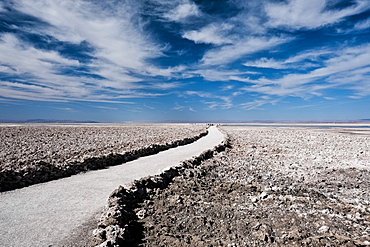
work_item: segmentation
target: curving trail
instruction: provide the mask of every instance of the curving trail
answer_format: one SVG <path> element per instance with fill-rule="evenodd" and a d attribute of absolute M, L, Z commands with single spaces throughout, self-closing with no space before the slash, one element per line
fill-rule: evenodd
<path fill-rule="evenodd" d="M 69 177 L 12 191 L 0 193 L 0 246 L 84 246 L 86 242 L 86 233 L 96 226 L 96 220 L 100 215 L 110 193 L 120 185 L 128 184 L 137 179 L 151 175 L 159 174 L 163 171 L 186 160 L 199 155 L 203 152 L 218 145 L 224 140 L 224 136 L 215 126 L 208 128 L 209 134 L 193 143 L 164 151 L 154 155 L 140 158 L 136 160 L 102 170 L 93 171 Z"/>

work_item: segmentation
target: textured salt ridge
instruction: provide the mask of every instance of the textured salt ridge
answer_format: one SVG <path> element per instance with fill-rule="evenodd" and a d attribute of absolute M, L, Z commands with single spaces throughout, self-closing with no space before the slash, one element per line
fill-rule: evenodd
<path fill-rule="evenodd" d="M 344 186 L 357 187 L 366 194 L 358 197 L 353 193 L 355 200 L 350 202 L 338 194 L 329 193 L 317 183 L 302 181 L 299 176 L 274 170 L 273 163 L 276 158 L 277 146 L 272 142 L 281 143 L 280 135 L 270 131 L 258 129 L 254 132 L 247 128 L 244 133 L 227 131 L 231 140 L 232 148 L 202 163 L 194 173 L 194 177 L 184 176 L 175 178 L 169 187 L 142 203 L 140 208 L 134 210 L 143 217 L 139 221 L 144 227 L 144 240 L 139 246 L 370 246 L 370 210 L 369 203 L 360 199 L 368 198 L 368 182 L 356 176 L 362 173 L 344 173 L 343 176 L 353 177 Z M 291 163 L 291 159 L 296 161 L 300 156 L 289 157 L 285 147 L 288 143 L 282 143 L 284 149 L 278 151 L 283 157 L 279 160 Z M 288 138 L 289 143 L 295 150 L 302 151 L 306 138 L 301 139 L 301 145 L 297 145 Z M 337 142 L 332 145 L 338 145 L 348 151 L 348 144 Z M 312 177 L 315 172 L 312 168 L 305 174 Z M 330 144 L 333 139 L 322 136 Z M 343 177 L 333 177 L 326 175 L 330 180 Z M 322 150 L 325 146 L 319 145 L 317 149 Z M 369 178 L 366 171 L 364 176 Z M 327 151 L 321 155 L 327 155 Z"/>
<path fill-rule="evenodd" d="M 140 149 L 131 150 L 121 154 L 112 153 L 101 157 L 91 157 L 86 159 L 82 162 L 73 162 L 67 166 L 57 167 L 52 164 L 42 161 L 39 162 L 37 166 L 26 167 L 24 170 L 16 171 L 6 170 L 0 173 L 0 192 L 21 188 L 31 185 L 50 181 L 66 177 L 90 170 L 96 170 L 106 168 L 106 167 L 118 165 L 142 157 L 155 154 L 162 151 L 175 147 L 189 144 L 208 134 L 208 129 L 198 135 L 164 144 L 153 144 Z"/>
<path fill-rule="evenodd" d="M 140 211 L 136 213 L 135 209 L 140 208 L 139 204 L 150 198 L 150 196 L 155 194 L 169 186 L 174 178 L 180 176 L 192 176 L 193 172 L 188 169 L 194 169 L 201 164 L 201 162 L 211 158 L 217 153 L 221 152 L 230 146 L 228 136 L 222 143 L 211 150 L 206 151 L 193 159 L 185 161 L 180 165 L 173 167 L 159 175 L 151 176 L 134 181 L 130 188 L 127 189 L 121 186 L 110 194 L 108 204 L 105 209 L 98 224 L 98 228 L 93 231 L 93 237 L 91 242 L 93 246 L 103 247 L 116 246 L 136 246 L 141 242 L 143 229 L 138 220 L 143 217 Z"/>

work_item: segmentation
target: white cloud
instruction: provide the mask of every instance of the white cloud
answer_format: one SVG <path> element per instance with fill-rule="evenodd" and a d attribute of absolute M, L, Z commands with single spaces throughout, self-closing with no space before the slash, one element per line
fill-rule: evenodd
<path fill-rule="evenodd" d="M 295 96 L 304 97 L 308 95 L 318 95 L 318 91 L 323 90 L 328 88 L 339 87 L 348 89 L 357 90 L 357 95 L 368 95 L 369 90 L 366 91 L 367 81 L 369 81 L 370 65 L 370 44 L 368 44 L 344 49 L 343 50 L 339 49 L 333 55 L 322 62 L 323 66 L 306 73 L 294 73 L 284 76 L 279 79 L 272 79 L 262 78 L 255 80 L 248 79 L 240 80 L 255 84 L 251 86 L 242 88 L 245 90 L 252 92 L 258 92 L 263 94 L 285 96 Z"/>
<path fill-rule="evenodd" d="M 336 56 L 325 61 L 325 67 L 317 69 L 309 73 L 309 78 L 322 77 L 332 75 L 337 73 L 349 71 L 367 66 L 370 66 L 370 44 L 347 48 L 343 50 L 337 52 L 337 56 Z"/>
<path fill-rule="evenodd" d="M 232 26 L 228 24 L 215 25 L 217 24 L 211 24 L 203 28 L 198 31 L 195 30 L 187 31 L 182 35 L 182 37 L 193 41 L 196 43 L 202 43 L 218 45 L 230 44 L 234 42 L 226 34 L 222 32 L 229 30 Z"/>
<path fill-rule="evenodd" d="M 8 72 L 19 73 L 32 73 L 36 70 L 38 74 L 43 74 L 45 73 L 54 67 L 63 66 L 79 66 L 80 64 L 77 60 L 67 59 L 61 56 L 55 51 L 44 51 L 28 46 L 24 44 L 14 35 L 8 33 L 0 36 L 0 59 L 4 65 L 12 69 L 7 69 Z"/>
<path fill-rule="evenodd" d="M 128 104 L 132 104 L 132 102 L 122 101 L 121 98 L 148 97 L 158 96 L 148 94 L 148 95 L 132 92 L 126 95 L 122 95 L 116 96 L 101 94 L 97 94 L 93 95 L 94 91 L 90 92 L 88 89 L 88 93 L 86 93 L 86 87 L 76 88 L 70 88 L 62 86 L 60 88 L 56 87 L 55 88 L 42 86 L 41 85 L 27 84 L 16 82 L 0 81 L 0 97 L 17 99 L 21 99 L 35 101 L 45 101 L 60 102 L 77 101 L 94 102 L 113 103 Z"/>
<path fill-rule="evenodd" d="M 194 95 L 204 98 L 212 98 L 214 97 L 211 93 L 198 91 L 186 91 L 185 94 L 190 95 Z"/>
<path fill-rule="evenodd" d="M 3 83 L 8 91 L 7 97 L 23 98 L 26 97 L 34 100 L 41 99 L 45 100 L 50 99 L 51 101 L 58 100 L 82 99 L 81 100 L 93 99 L 98 91 L 106 88 L 127 89 L 138 88 L 131 82 L 139 80 L 119 72 L 111 71 L 118 68 L 101 65 L 99 69 L 100 74 L 112 80 L 101 80 L 85 77 L 77 77 L 64 75 L 58 72 L 63 68 L 78 67 L 82 65 L 76 60 L 64 58 L 54 51 L 50 51 L 40 50 L 21 42 L 17 37 L 12 34 L 4 34 L 0 39 L 0 60 L 3 61 L 2 71 L 12 76 L 21 77 L 26 77 L 27 84 L 20 80 L 12 85 Z M 25 92 L 16 93 L 17 90 L 21 91 L 25 89 Z M 28 97 L 27 92 L 30 94 Z"/>
<path fill-rule="evenodd" d="M 282 63 L 273 59 L 263 58 L 262 58 L 258 60 L 253 62 L 247 62 L 242 65 L 246 66 L 262 68 L 267 68 L 280 69 L 284 69 L 287 67 Z"/>
<path fill-rule="evenodd" d="M 26 45 L 22 43 L 12 34 L 4 34 L 0 39 L 0 61 L 8 68 L 5 72 L 9 75 L 18 76 L 27 76 L 29 84 L 36 84 L 39 86 L 33 85 L 39 89 L 46 88 L 53 89 L 53 92 L 59 91 L 58 92 L 57 96 L 67 95 L 81 96 L 89 93 L 89 89 L 87 87 L 83 87 L 83 83 L 78 79 L 58 74 L 59 69 L 66 67 L 73 66 L 79 67 L 79 61 L 63 58 L 57 52 L 51 51 L 42 51 Z M 40 94 L 43 93 L 51 97 L 51 94 L 44 90 L 39 90 Z M 20 84 L 14 84 L 15 88 L 21 89 Z M 12 93 L 7 96 L 11 97 Z"/>
<path fill-rule="evenodd" d="M 325 56 L 332 56 L 335 52 L 336 51 L 331 48 L 324 48 L 320 49 L 305 51 L 294 56 L 290 57 L 286 60 L 284 62 L 285 65 L 288 65 L 294 67 L 293 63 L 294 64 L 301 62 L 305 60 L 310 60 L 310 62 L 316 62 L 322 60 L 322 57 Z"/>
<path fill-rule="evenodd" d="M 181 4 L 177 5 L 175 9 L 174 9 L 169 13 L 166 14 L 165 17 L 172 21 L 183 21 L 183 20 L 192 16 L 199 16 L 201 12 L 199 10 L 196 4 L 193 3 L 189 1 L 186 1 Z"/>
<path fill-rule="evenodd" d="M 334 1 L 323 0 L 312 0 L 308 1 L 304 0 L 288 0 L 290 1 L 279 3 L 270 3 L 266 5 L 265 10 L 267 15 L 270 19 L 268 24 L 272 27 L 286 27 L 290 29 L 299 29 L 303 28 L 308 29 L 315 29 L 329 24 L 333 24 L 341 21 L 346 17 L 357 14 L 369 9 L 368 1 L 360 0 L 355 1 L 355 4 L 345 8 L 339 9 L 328 9 L 329 5 Z"/>
<path fill-rule="evenodd" d="M 144 75 L 152 76 L 156 76 L 171 77 L 175 76 L 182 77 L 182 72 L 185 71 L 186 67 L 182 65 L 179 66 L 169 67 L 165 69 L 160 68 L 152 66 L 147 66 L 145 70 L 145 71 L 142 72 L 146 74 Z"/>
<path fill-rule="evenodd" d="M 211 102 L 205 102 L 203 103 L 211 105 L 209 107 L 210 109 L 214 109 L 217 107 L 219 107 L 223 109 L 228 109 L 232 107 L 233 107 L 232 98 L 227 96 L 221 96 L 215 95 L 211 93 L 199 91 L 185 91 L 187 92 L 183 92 L 187 95 L 193 96 L 197 96 L 203 98 L 209 98 L 221 100 L 223 101 L 219 102 L 215 101 Z"/>
<path fill-rule="evenodd" d="M 212 49 L 206 52 L 201 61 L 205 65 L 216 65 L 227 64 L 237 60 L 246 55 L 251 54 L 274 47 L 280 44 L 285 43 L 292 39 L 285 37 L 273 37 L 269 38 L 265 37 L 249 37 L 235 43 L 231 45 L 226 45 L 220 48 Z"/>
<path fill-rule="evenodd" d="M 264 105 L 270 102 L 266 101 L 267 100 L 254 100 L 254 101 L 241 104 L 240 103 L 241 108 L 246 109 L 244 110 L 249 110 L 262 109 L 260 108 L 259 107 Z"/>
<path fill-rule="evenodd" d="M 290 57 L 284 60 L 276 60 L 272 58 L 268 58 L 264 57 L 254 61 L 248 61 L 242 65 L 246 66 L 261 68 L 284 69 L 289 69 L 291 68 L 303 70 L 308 69 L 314 67 L 319 67 L 321 61 L 327 57 L 334 56 L 336 51 L 331 48 L 321 48 L 323 49 L 305 51 L 296 55 Z"/>
<path fill-rule="evenodd" d="M 331 97 L 323 97 L 324 99 L 329 100 L 335 100 L 335 98 Z"/>
<path fill-rule="evenodd" d="M 0 81 L 0 96 L 9 98 L 13 98 L 30 100 L 34 100 L 37 98 L 41 101 L 47 101 L 51 99 L 54 101 L 65 101 L 62 96 L 64 95 L 60 91 L 50 88 L 36 85 L 19 83 L 16 82 Z"/>
<path fill-rule="evenodd" d="M 155 89 L 166 90 L 177 88 L 181 87 L 181 83 L 177 82 L 164 82 L 160 83 L 160 82 L 158 83 L 152 83 L 151 87 Z"/>
<path fill-rule="evenodd" d="M 93 106 L 93 107 L 101 109 L 110 110 L 118 110 L 118 108 L 111 107 L 101 106 Z"/>
<path fill-rule="evenodd" d="M 154 110 L 155 108 L 156 107 L 149 106 L 146 104 L 144 104 L 144 107 L 149 109 Z"/>
<path fill-rule="evenodd" d="M 225 85 L 221 87 L 222 92 L 223 91 L 227 91 L 232 89 L 236 86 L 234 85 Z"/>
<path fill-rule="evenodd" d="M 174 110 L 181 111 L 186 110 L 194 112 L 196 112 L 196 110 L 195 110 L 191 107 L 184 106 L 180 105 L 177 103 L 175 103 L 175 106 L 171 109 Z"/>
<path fill-rule="evenodd" d="M 214 110 L 219 107 L 220 103 L 219 105 L 219 102 L 211 101 L 212 102 L 206 101 L 202 101 L 203 103 L 208 105 L 208 109 Z"/>
<path fill-rule="evenodd" d="M 307 108 L 316 107 L 318 106 L 314 105 L 310 104 L 312 105 L 303 105 L 290 107 L 291 110 L 298 110 Z"/>
<path fill-rule="evenodd" d="M 244 94 L 246 92 L 241 91 L 237 91 L 231 94 L 233 95 L 231 96 L 236 97 Z"/>
<path fill-rule="evenodd" d="M 243 78 L 238 76 L 232 76 L 231 75 L 230 80 L 233 80 L 243 82 L 254 82 L 254 80 L 251 80 L 248 76 L 247 78 Z"/>
<path fill-rule="evenodd" d="M 19 27 L 25 32 L 35 33 L 41 36 L 51 36 L 60 41 L 78 44 L 83 41 L 88 43 L 93 50 L 88 54 L 94 58 L 91 62 L 82 64 L 77 60 L 66 58 L 56 51 L 39 49 L 21 40 L 13 34 L 0 34 L 0 59 L 2 63 L 0 71 L 9 75 L 21 77 L 27 76 L 28 84 L 32 84 L 36 87 L 33 92 L 29 92 L 31 96 L 27 96 L 27 92 L 15 92 L 19 90 L 26 90 L 18 85 L 7 86 L 7 97 L 50 100 L 74 100 L 119 101 L 123 98 L 130 97 L 154 97 L 161 94 L 149 94 L 136 91 L 152 88 L 149 84 L 144 85 L 140 83 L 145 76 L 181 76 L 184 66 L 171 67 L 164 69 L 148 66 L 147 59 L 162 55 L 162 47 L 157 46 L 143 30 L 136 14 L 137 8 L 135 1 L 115 2 L 115 6 L 104 6 L 113 2 L 102 3 L 82 0 L 66 0 L 60 1 L 38 0 L 31 1 L 25 0 L 14 1 L 13 7 L 20 11 L 41 19 L 50 25 L 31 28 Z M 101 79 L 96 79 L 87 72 L 69 76 L 62 72 L 65 69 L 75 70 L 81 66 L 92 74 L 101 76 Z M 170 89 L 179 85 L 175 83 L 157 84 L 163 89 Z M 47 93 L 41 88 L 51 88 L 53 93 Z M 19 80 L 18 83 L 24 83 Z"/>
<path fill-rule="evenodd" d="M 243 72 L 235 70 L 229 70 L 211 69 L 212 68 L 209 69 L 197 70 L 190 73 L 194 75 L 201 76 L 205 79 L 209 81 L 227 81 L 232 80 L 232 77 L 237 75 L 250 74 L 255 74 L 255 72 Z"/>
<path fill-rule="evenodd" d="M 250 92 L 255 92 L 259 93 L 264 94 L 279 96 L 290 96 L 303 97 L 307 92 L 301 87 L 288 88 L 284 88 L 278 85 L 254 85 L 252 86 L 248 86 L 241 89 Z"/>
<path fill-rule="evenodd" d="M 360 30 L 369 29 L 370 27 L 370 18 L 366 19 L 366 20 L 356 23 L 354 27 L 354 30 Z"/>
<path fill-rule="evenodd" d="M 19 10 L 25 13 L 41 18 L 52 26 L 44 30 L 38 30 L 39 32 L 48 34 L 60 40 L 75 43 L 86 41 L 94 47 L 94 56 L 107 63 L 128 68 L 141 69 L 145 67 L 143 63 L 146 58 L 159 56 L 160 52 L 160 48 L 153 44 L 142 31 L 139 26 L 133 24 L 136 12 L 134 7 L 127 3 L 118 4 L 112 8 L 105 8 L 102 4 L 79 0 L 50 1 L 46 0 L 37 0 L 33 1 L 23 0 L 19 0 L 15 6 Z"/>
<path fill-rule="evenodd" d="M 77 77 L 64 75 L 59 73 L 60 69 L 72 66 L 78 68 L 81 64 L 76 60 L 64 58 L 54 51 L 50 51 L 40 50 L 21 42 L 12 34 L 4 34 L 0 40 L 0 60 L 4 63 L 1 67 L 2 72 L 10 76 L 20 77 L 24 79 L 15 79 L 15 82 L 0 81 L 1 96 L 8 98 L 12 98 L 45 101 L 67 101 L 71 100 L 126 103 L 121 98 L 150 97 L 158 96 L 160 94 L 145 94 L 134 91 L 142 86 L 132 83 L 136 79 L 125 75 L 123 71 L 113 71 L 119 67 L 112 67 L 101 65 L 99 68 L 100 74 L 105 76 L 111 80 L 103 79 L 99 80 L 87 77 Z"/>
<path fill-rule="evenodd" d="M 260 107 L 267 104 L 276 105 L 279 101 L 279 99 L 270 99 L 270 97 L 262 96 L 252 101 L 240 104 L 240 106 L 242 109 L 249 110 L 262 110 L 264 109 Z"/>
<path fill-rule="evenodd" d="M 184 109 L 185 107 L 186 106 L 182 106 L 177 103 L 176 103 L 174 107 L 171 109 L 175 110 L 179 110 L 180 111 Z"/>
<path fill-rule="evenodd" d="M 333 76 L 329 77 L 327 81 L 336 85 L 347 85 L 348 83 L 348 89 L 352 91 L 352 96 L 348 96 L 350 97 L 361 98 L 370 95 L 370 66 L 366 67 L 343 72 Z"/>

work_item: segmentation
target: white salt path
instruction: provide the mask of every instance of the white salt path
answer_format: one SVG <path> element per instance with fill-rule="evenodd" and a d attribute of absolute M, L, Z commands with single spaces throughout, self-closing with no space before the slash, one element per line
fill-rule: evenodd
<path fill-rule="evenodd" d="M 224 140 L 224 136 L 215 126 L 208 128 L 209 134 L 193 143 L 167 150 L 151 156 L 147 156 L 121 165 L 77 175 L 12 191 L 0 193 L 0 246 L 16 247 L 23 246 L 81 246 L 80 240 L 86 239 L 85 235 L 81 237 L 82 229 L 91 223 L 93 219 L 100 215 L 110 193 L 120 185 L 124 185 L 146 176 L 159 174 L 165 170 L 195 156 L 220 144 Z"/>

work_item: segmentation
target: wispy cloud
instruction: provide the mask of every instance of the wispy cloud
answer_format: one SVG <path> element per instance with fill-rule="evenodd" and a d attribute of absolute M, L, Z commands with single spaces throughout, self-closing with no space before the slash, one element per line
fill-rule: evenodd
<path fill-rule="evenodd" d="M 12 98 L 28 100 L 49 101 L 63 102 L 67 101 L 62 96 L 59 91 L 50 88 L 27 84 L 10 82 L 6 81 L 0 81 L 0 96 L 7 98 Z"/>
<path fill-rule="evenodd" d="M 105 100 L 110 101 L 119 100 L 117 96 L 130 97 L 152 97 L 156 95 L 137 91 L 152 88 L 149 84 L 138 83 L 148 76 L 170 77 L 184 70 L 184 66 L 169 67 L 165 69 L 155 67 L 146 63 L 147 59 L 160 56 L 164 48 L 159 46 L 144 32 L 137 16 L 138 7 L 134 1 L 118 2 L 106 2 L 102 3 L 79 0 L 67 0 L 60 2 L 41 0 L 30 1 L 21 0 L 13 3 L 12 7 L 23 13 L 36 17 L 49 25 L 35 25 L 32 29 L 22 26 L 16 27 L 26 34 L 48 37 L 66 44 L 80 44 L 85 41 L 90 47 L 89 55 L 94 59 L 83 63 L 79 60 L 65 57 L 57 50 L 42 49 L 29 42 L 25 42 L 15 34 L 8 33 L 0 34 L 0 71 L 6 75 L 22 78 L 27 77 L 27 83 L 23 85 L 23 81 L 17 80 L 16 84 L 2 83 L 2 88 L 8 92 L 5 97 L 51 101 L 82 100 Z M 155 88 L 170 89 L 179 86 L 179 83 L 157 83 Z M 66 70 L 73 71 L 73 74 L 65 74 Z M 32 90 L 26 85 L 32 85 Z M 100 96 L 106 95 L 105 99 Z"/>
<path fill-rule="evenodd" d="M 357 95 L 368 95 L 367 90 L 363 91 L 364 87 L 362 85 L 366 84 L 368 77 L 370 62 L 370 45 L 366 44 L 337 51 L 334 56 L 331 56 L 322 61 L 323 65 L 319 68 L 312 70 L 307 73 L 294 73 L 284 76 L 279 79 L 272 79 L 262 78 L 255 80 L 247 79 L 246 81 L 255 84 L 248 87 L 244 87 L 244 90 L 266 94 L 284 96 L 302 96 L 310 94 L 315 94 L 320 90 L 336 87 L 345 87 L 359 90 Z"/>
<path fill-rule="evenodd" d="M 186 67 L 182 65 L 178 66 L 169 67 L 165 68 L 160 68 L 150 65 L 146 67 L 145 71 L 143 71 L 141 72 L 148 76 L 161 76 L 170 78 L 173 77 L 179 77 L 177 78 L 183 77 L 182 71 L 183 73 L 186 69 Z"/>
<path fill-rule="evenodd" d="M 369 29 L 370 27 L 370 18 L 367 19 L 359 22 L 354 25 L 354 30 L 360 30 Z"/>
<path fill-rule="evenodd" d="M 177 82 L 155 82 L 157 83 L 152 83 L 151 86 L 153 89 L 166 90 L 177 88 L 181 87 L 182 86 L 181 83 Z"/>
<path fill-rule="evenodd" d="M 190 40 L 194 41 L 196 43 L 202 43 L 218 45 L 230 44 L 233 43 L 232 39 L 228 36 L 229 32 L 228 32 L 232 27 L 232 26 L 226 23 L 227 24 L 223 23 L 221 25 L 211 24 L 199 30 L 193 30 L 184 32 L 183 37 Z"/>
<path fill-rule="evenodd" d="M 292 39 L 290 38 L 282 36 L 280 37 L 250 37 L 240 40 L 235 43 L 231 45 L 226 45 L 219 48 L 212 49 L 206 52 L 201 61 L 203 65 L 216 65 L 227 64 L 235 61 L 241 58 L 246 55 L 269 49 L 270 49 L 280 44 L 286 43 Z"/>
<path fill-rule="evenodd" d="M 111 64 L 128 68 L 139 69 L 143 67 L 143 60 L 149 57 L 154 57 L 160 55 L 160 48 L 152 43 L 142 31 L 141 27 L 134 22 L 137 11 L 135 7 L 130 1 L 124 2 L 117 2 L 115 1 L 102 3 L 79 0 L 66 0 L 59 3 L 45 0 L 26 1 L 28 0 L 21 0 L 16 2 L 15 7 L 19 10 L 30 15 L 42 18 L 45 22 L 50 24 L 49 28 L 35 31 L 41 34 L 47 34 L 61 41 L 74 43 L 87 42 L 94 47 L 94 56 Z"/>
<path fill-rule="evenodd" d="M 96 108 L 107 110 L 117 110 L 119 109 L 114 107 L 100 106 L 93 106 Z"/>
<path fill-rule="evenodd" d="M 144 108 L 145 107 L 149 109 L 154 110 L 155 108 L 156 107 L 149 106 L 146 104 L 144 104 Z"/>
<path fill-rule="evenodd" d="M 182 106 L 177 103 L 176 103 L 174 107 L 171 109 L 176 110 L 182 110 L 186 107 L 184 106 Z"/>
<path fill-rule="evenodd" d="M 237 70 L 233 69 L 225 70 L 227 69 L 217 69 L 213 68 L 209 68 L 200 70 L 197 70 L 189 72 L 190 74 L 203 77 L 205 80 L 210 81 L 229 81 L 234 79 L 231 79 L 235 76 L 249 74 L 258 74 L 258 72 L 242 71 Z"/>
<path fill-rule="evenodd" d="M 254 101 L 241 104 L 241 108 L 245 109 L 246 110 L 252 110 L 259 109 L 260 106 L 262 106 L 267 103 L 266 101 L 262 100 L 256 100 Z"/>
<path fill-rule="evenodd" d="M 271 59 L 266 58 L 262 58 L 256 61 L 251 62 L 247 62 L 242 65 L 246 66 L 262 68 L 268 68 L 279 69 L 283 69 L 287 66 L 282 63 L 271 58 Z"/>
<path fill-rule="evenodd" d="M 172 21 L 183 21 L 190 17 L 195 16 L 199 16 L 201 12 L 200 11 L 197 6 L 197 5 L 189 1 L 184 1 L 178 5 L 173 9 L 169 12 L 164 15 L 167 18 Z"/>
<path fill-rule="evenodd" d="M 317 106 L 315 105 L 309 104 L 311 105 L 303 105 L 290 107 L 291 110 L 296 110 L 308 108 L 315 107 Z"/>
<path fill-rule="evenodd" d="M 193 96 L 197 96 L 201 98 L 217 99 L 219 101 L 214 101 L 210 102 L 206 101 L 203 101 L 204 103 L 210 105 L 209 107 L 210 109 L 214 109 L 217 107 L 221 108 L 222 109 L 228 109 L 232 107 L 233 107 L 232 98 L 228 96 L 223 96 L 215 95 L 211 93 L 199 91 L 186 91 L 185 94 L 188 95 Z"/>
<path fill-rule="evenodd" d="M 269 100 L 271 99 L 260 97 L 262 98 L 258 99 L 248 102 L 240 104 L 241 108 L 247 110 L 262 110 L 264 109 L 260 107 L 267 104 L 269 104 L 275 105 L 278 101 L 279 100 Z"/>
<path fill-rule="evenodd" d="M 179 105 L 178 103 L 175 103 L 175 106 L 171 109 L 173 110 L 182 111 L 187 110 L 192 112 L 196 112 L 196 110 L 195 110 L 191 107 Z"/>
<path fill-rule="evenodd" d="M 42 75 L 50 73 L 50 70 L 59 68 L 65 66 L 78 66 L 80 65 L 79 61 L 62 57 L 57 52 L 53 51 L 46 51 L 38 49 L 23 43 L 13 34 L 6 33 L 0 36 L 0 59 L 2 63 L 3 72 L 23 74 L 21 73 L 28 73 L 33 74 L 36 70 L 37 73 Z"/>
<path fill-rule="evenodd" d="M 64 107 L 66 108 L 57 108 L 57 109 L 69 112 L 78 112 L 74 109 L 69 107 Z"/>
<path fill-rule="evenodd" d="M 286 2 L 276 3 L 270 3 L 266 5 L 265 10 L 267 15 L 270 19 L 268 24 L 272 27 L 285 27 L 289 29 L 299 29 L 303 28 L 308 29 L 313 29 L 342 21 L 346 17 L 360 13 L 370 8 L 367 1 L 361 0 L 356 0 L 350 6 L 339 8 L 335 4 L 339 1 L 315 0 L 308 1 L 302 0 L 290 0 Z"/>
<path fill-rule="evenodd" d="M 222 92 L 223 91 L 227 91 L 232 89 L 236 86 L 232 85 L 225 85 L 221 87 Z"/>
<path fill-rule="evenodd" d="M 362 98 L 370 95 L 370 64 L 369 66 L 349 71 L 346 71 L 337 75 L 334 75 L 328 78 L 328 81 L 336 85 L 346 85 L 351 92 L 348 97 L 355 98 Z"/>
<path fill-rule="evenodd" d="M 245 62 L 243 65 L 249 67 L 265 68 L 278 69 L 294 69 L 305 70 L 313 67 L 317 67 L 321 65 L 322 60 L 328 57 L 333 56 L 337 52 L 334 48 L 322 47 L 324 48 L 314 50 L 310 50 L 302 52 L 283 60 L 277 60 L 273 58 L 269 58 L 263 57 L 257 60 Z"/>

